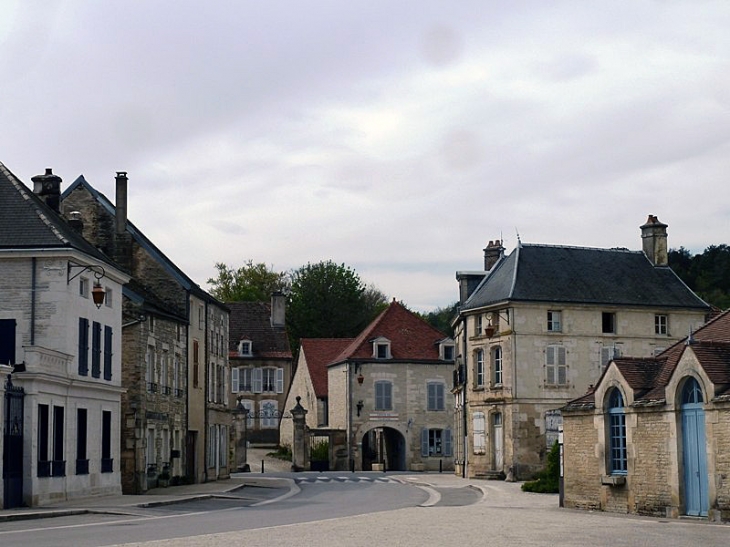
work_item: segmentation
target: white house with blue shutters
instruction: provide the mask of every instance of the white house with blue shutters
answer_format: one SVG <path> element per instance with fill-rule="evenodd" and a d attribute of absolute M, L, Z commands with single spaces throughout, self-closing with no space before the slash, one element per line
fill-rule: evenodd
<path fill-rule="evenodd" d="M 28 188 L 0 163 L 0 357 L 4 396 L 1 415 L 4 427 L 2 507 L 37 506 L 77 497 L 121 493 L 119 457 L 120 446 L 122 287 L 130 279 L 82 238 L 74 227 L 74 219 L 63 218 L 58 211 L 61 179 L 48 169 L 44 175 L 33 177 L 34 192 Z"/>

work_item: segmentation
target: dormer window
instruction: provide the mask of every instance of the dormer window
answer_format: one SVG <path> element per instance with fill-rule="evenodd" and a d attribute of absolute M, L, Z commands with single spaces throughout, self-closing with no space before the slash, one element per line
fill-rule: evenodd
<path fill-rule="evenodd" d="M 392 357 L 390 347 L 390 340 L 383 337 L 377 337 L 373 342 L 373 357 L 377 359 L 391 359 Z"/>
<path fill-rule="evenodd" d="M 239 342 L 238 350 L 239 356 L 246 357 L 252 357 L 252 341 L 245 339 Z"/>
<path fill-rule="evenodd" d="M 447 338 L 439 342 L 439 359 L 446 361 L 454 361 L 455 351 L 455 345 L 453 339 Z"/>

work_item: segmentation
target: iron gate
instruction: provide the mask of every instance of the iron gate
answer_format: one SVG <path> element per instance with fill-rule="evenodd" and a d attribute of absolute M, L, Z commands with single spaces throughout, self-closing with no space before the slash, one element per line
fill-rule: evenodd
<path fill-rule="evenodd" d="M 5 388 L 5 415 L 3 460 L 4 508 L 8 509 L 23 506 L 23 423 L 24 391 L 22 387 L 16 387 L 12 385 L 11 377 L 8 376 Z"/>
<path fill-rule="evenodd" d="M 310 467 L 310 471 L 330 471 L 330 459 L 329 455 L 330 449 L 330 439 L 328 435 L 322 435 L 311 433 L 309 439 L 309 445 Z"/>

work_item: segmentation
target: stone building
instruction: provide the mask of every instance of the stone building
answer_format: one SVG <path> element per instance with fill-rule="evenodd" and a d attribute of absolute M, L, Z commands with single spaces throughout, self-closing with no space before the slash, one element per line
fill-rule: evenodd
<path fill-rule="evenodd" d="M 308 412 L 305 416 L 305 425 L 311 429 L 329 427 L 328 382 L 328 376 L 327 365 L 333 361 L 354 340 L 350 338 L 329 338 L 327 339 L 305 339 L 301 340 L 291 387 L 284 407 L 286 411 L 290 411 L 297 403 L 297 397 L 301 397 L 299 403 Z M 280 445 L 292 447 L 293 439 L 293 425 L 290 419 L 281 421 L 280 430 Z"/>
<path fill-rule="evenodd" d="M 0 163 L 0 389 L 5 395 L 0 411 L 3 434 L 1 440 L 3 485 L 0 489 L 0 507 L 36 506 L 78 497 L 121 493 L 120 453 L 122 302 L 122 287 L 130 278 L 80 235 L 78 219 L 62 217 L 59 212 L 61 178 L 48 169 L 44 175 L 33 177 L 35 191 L 31 191 Z"/>
<path fill-rule="evenodd" d="M 460 290 L 460 309 L 454 324 L 458 356 L 454 390 L 456 401 L 456 472 L 465 476 L 527 478 L 543 467 L 545 455 L 556 439 L 561 421 L 560 408 L 596 382 L 611 359 L 620 355 L 654 356 L 703 323 L 710 307 L 689 290 L 667 265 L 667 226 L 652 215 L 641 228 L 643 251 L 521 244 L 506 257 L 500 241 L 491 242 L 484 251 L 484 271 L 456 272 Z"/>
<path fill-rule="evenodd" d="M 285 296 L 281 293 L 274 293 L 270 302 L 236 302 L 227 304 L 231 311 L 229 357 L 231 372 L 230 406 L 235 409 L 239 404 L 249 411 L 246 428 L 248 441 L 252 444 L 275 446 L 279 444 L 279 427 L 282 420 L 291 420 L 285 410 L 285 403 L 292 379 L 292 356 L 285 323 Z"/>
<path fill-rule="evenodd" d="M 570 402 L 563 408 L 564 446 L 564 505 L 568 507 L 673 517 L 685 515 L 730 521 L 730 416 L 730 311 L 726 311 L 654 358 L 617 358 L 612 360 L 595 386 L 584 396 Z"/>
<path fill-rule="evenodd" d="M 394 300 L 389 306 L 328 364 L 328 428 L 347 431 L 349 467 L 358 470 L 453 470 L 453 397 L 449 389 L 453 368 L 454 345 L 452 340 Z"/>
<path fill-rule="evenodd" d="M 83 221 L 83 236 L 122 267 L 133 278 L 124 289 L 124 385 L 122 435 L 123 485 L 125 493 L 140 493 L 164 481 L 183 477 L 198 482 L 225 477 L 229 474 L 229 441 L 231 421 L 227 396 L 228 370 L 226 349 L 228 342 L 228 309 L 198 286 L 137 228 L 127 217 L 128 182 L 126 173 L 118 172 L 116 178 L 116 205 L 95 189 L 81 176 L 62 194 L 62 209 Z"/>

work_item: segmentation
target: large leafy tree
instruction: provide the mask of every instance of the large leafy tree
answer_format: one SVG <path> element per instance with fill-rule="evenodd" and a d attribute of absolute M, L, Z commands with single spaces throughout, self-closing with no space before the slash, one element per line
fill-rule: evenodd
<path fill-rule="evenodd" d="M 688 250 L 682 247 L 677 250 L 670 250 L 668 254 L 669 265 L 686 284 L 707 302 L 722 309 L 730 308 L 730 247 L 724 244 L 708 246 L 703 253 L 692 256 Z"/>
<path fill-rule="evenodd" d="M 286 273 L 277 272 L 263 263 L 255 263 L 249 259 L 245 264 L 237 269 L 232 268 L 223 263 L 218 263 L 215 266 L 219 276 L 211 278 L 207 281 L 212 287 L 211 294 L 219 300 L 226 302 L 251 301 L 268 301 L 274 291 L 286 290 L 288 285 Z"/>
<path fill-rule="evenodd" d="M 366 286 L 354 269 L 341 264 L 337 264 L 329 260 L 313 264 L 309 263 L 291 272 L 291 285 L 287 315 L 287 324 L 290 336 L 295 345 L 303 337 L 325 338 L 354 337 L 388 304 L 384 294 L 372 286 Z"/>

